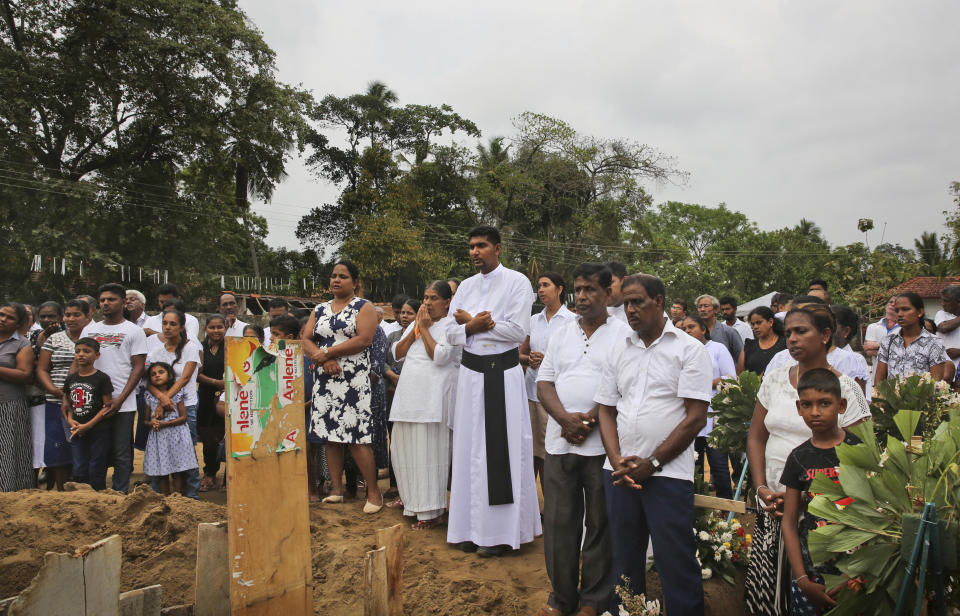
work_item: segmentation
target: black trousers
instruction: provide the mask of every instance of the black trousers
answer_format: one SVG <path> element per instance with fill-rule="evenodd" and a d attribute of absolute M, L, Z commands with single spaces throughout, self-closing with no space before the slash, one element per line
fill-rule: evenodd
<path fill-rule="evenodd" d="M 611 552 L 607 523 L 603 470 L 604 456 L 583 456 L 575 454 L 552 455 L 548 453 L 545 458 L 542 479 L 544 502 L 544 551 L 547 571 L 553 589 L 547 601 L 551 606 L 565 613 L 575 612 L 582 606 L 594 607 L 599 614 L 606 610 L 611 588 L 610 570 Z"/>

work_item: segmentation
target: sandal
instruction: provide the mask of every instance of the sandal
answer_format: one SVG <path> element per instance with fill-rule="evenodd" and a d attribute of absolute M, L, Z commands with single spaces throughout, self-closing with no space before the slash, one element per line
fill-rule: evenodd
<path fill-rule="evenodd" d="M 205 476 L 201 481 L 199 486 L 198 491 L 203 492 L 209 491 L 214 488 L 215 482 L 214 478 L 209 476 Z"/>
<path fill-rule="evenodd" d="M 344 495 L 336 495 L 332 494 L 324 498 L 320 501 L 325 504 L 338 504 L 344 501 Z"/>
<path fill-rule="evenodd" d="M 385 505 L 388 508 L 403 508 L 404 506 L 403 500 L 399 498 L 395 500 L 390 502 Z"/>
<path fill-rule="evenodd" d="M 363 508 L 363 512 L 366 514 L 375 514 L 381 511 L 384 506 L 381 498 L 381 505 L 376 505 L 367 500 Z"/>
<path fill-rule="evenodd" d="M 563 616 L 563 612 L 547 604 L 541 606 L 535 616 Z"/>
<path fill-rule="evenodd" d="M 419 520 L 415 523 L 411 524 L 411 530 L 427 530 L 436 527 L 443 525 L 442 524 L 441 516 L 440 517 L 427 520 Z"/>

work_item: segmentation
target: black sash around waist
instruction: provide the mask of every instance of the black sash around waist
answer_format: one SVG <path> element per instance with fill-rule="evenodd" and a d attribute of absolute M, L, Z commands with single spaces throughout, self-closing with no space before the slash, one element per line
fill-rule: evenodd
<path fill-rule="evenodd" d="M 484 416 L 488 492 L 489 505 L 513 504 L 514 500 L 512 489 L 507 432 L 505 394 L 503 373 L 519 364 L 519 350 L 515 348 L 502 353 L 490 355 L 477 355 L 464 350 L 462 354 L 461 365 L 472 371 L 482 373 L 484 377 Z"/>

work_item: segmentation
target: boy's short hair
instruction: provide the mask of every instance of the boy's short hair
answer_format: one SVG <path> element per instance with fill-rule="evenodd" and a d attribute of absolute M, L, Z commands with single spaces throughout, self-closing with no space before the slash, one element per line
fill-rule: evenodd
<path fill-rule="evenodd" d="M 281 315 L 270 320 L 269 325 L 270 328 L 275 328 L 287 335 L 299 336 L 301 329 L 301 325 L 299 320 L 295 317 L 291 315 Z"/>
<path fill-rule="evenodd" d="M 838 398 L 842 398 L 841 386 L 839 378 L 830 370 L 823 368 L 816 368 L 803 373 L 798 380 L 797 388 L 798 394 L 811 389 L 820 392 L 830 394 Z"/>
<path fill-rule="evenodd" d="M 88 347 L 98 353 L 100 352 L 100 346 L 99 342 L 95 339 L 91 337 L 83 337 L 76 341 L 75 346 L 83 345 Z"/>
<path fill-rule="evenodd" d="M 289 309 L 290 305 L 285 299 L 276 297 L 269 300 L 268 305 L 268 309 L 281 308 Z"/>

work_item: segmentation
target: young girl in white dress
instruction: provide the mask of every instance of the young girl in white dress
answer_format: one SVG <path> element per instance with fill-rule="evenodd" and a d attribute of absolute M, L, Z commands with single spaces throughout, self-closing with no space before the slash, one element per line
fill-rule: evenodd
<path fill-rule="evenodd" d="M 149 476 L 159 477 L 159 484 L 163 495 L 169 495 L 172 491 L 183 492 L 182 472 L 199 467 L 187 421 L 186 409 L 181 391 L 174 394 L 170 399 L 174 406 L 173 410 L 164 410 L 158 398 L 148 388 L 144 394 L 146 404 L 150 412 L 145 423 L 152 428 L 147 440 L 144 456 L 144 473 Z M 148 383 L 154 389 L 164 393 L 172 387 L 176 379 L 173 369 L 168 363 L 156 362 L 151 365 L 148 371 Z"/>

